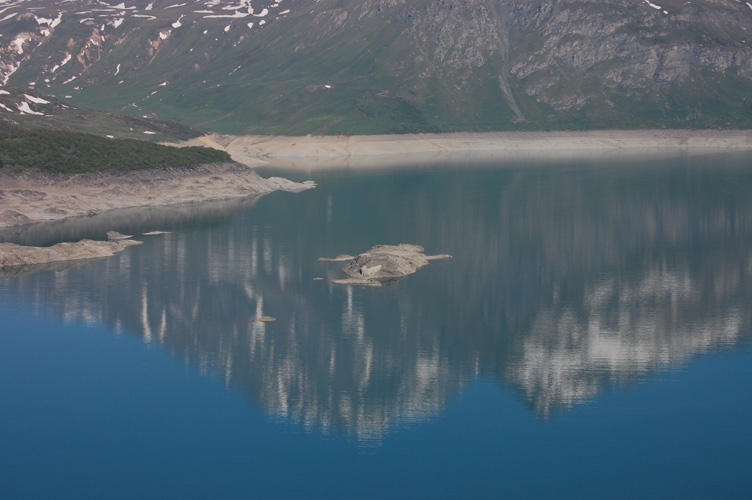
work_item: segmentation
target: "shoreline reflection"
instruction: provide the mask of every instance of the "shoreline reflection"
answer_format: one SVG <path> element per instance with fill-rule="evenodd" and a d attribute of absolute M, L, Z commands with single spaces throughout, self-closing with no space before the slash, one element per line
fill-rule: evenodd
<path fill-rule="evenodd" d="M 628 385 L 715 349 L 731 348 L 749 340 L 752 321 L 752 201 L 746 195 L 752 177 L 740 171 L 682 167 L 660 169 L 508 169 L 504 171 L 374 174 L 367 178 L 371 195 L 352 189 L 365 181 L 357 176 L 293 197 L 270 197 L 221 224 L 208 224 L 152 238 L 116 257 L 67 271 L 49 271 L 1 281 L 0 289 L 37 309 L 71 321 L 100 322 L 141 336 L 144 341 L 165 346 L 205 373 L 220 376 L 275 418 L 295 422 L 312 431 L 339 432 L 365 442 L 377 442 L 391 429 L 435 418 L 469 382 L 490 375 L 517 391 L 534 413 L 543 418 L 591 400 L 608 388 Z M 437 263 L 392 287 L 381 290 L 334 286 L 327 281 L 340 275 L 338 267 L 318 265 L 314 259 L 380 243 L 399 243 L 408 239 L 432 252 L 454 254 L 452 261 Z M 306 224 L 290 224 L 290 213 L 306 214 Z M 255 321 L 264 314 L 279 318 L 274 324 Z M 361 208 L 378 199 L 379 213 Z"/>

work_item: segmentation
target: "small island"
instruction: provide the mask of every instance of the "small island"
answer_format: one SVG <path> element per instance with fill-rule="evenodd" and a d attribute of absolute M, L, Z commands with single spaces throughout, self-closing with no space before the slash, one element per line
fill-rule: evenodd
<path fill-rule="evenodd" d="M 369 250 L 354 257 L 347 255 L 341 255 L 335 258 L 319 258 L 319 262 L 348 262 L 341 268 L 351 278 L 332 280 L 336 284 L 351 284 L 369 286 L 382 286 L 393 283 L 415 272 L 419 269 L 429 264 L 431 260 L 450 259 L 451 255 L 444 254 L 429 256 L 424 254 L 424 248 L 418 245 L 402 243 L 398 245 L 376 245 Z"/>

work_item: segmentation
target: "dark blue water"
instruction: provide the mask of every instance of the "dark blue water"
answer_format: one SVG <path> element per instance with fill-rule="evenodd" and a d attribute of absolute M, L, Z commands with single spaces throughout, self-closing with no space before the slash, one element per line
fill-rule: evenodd
<path fill-rule="evenodd" d="M 40 244 L 117 230 L 134 235 L 159 228 L 170 234 L 137 237 L 145 243 L 109 259 L 83 265 L 23 270 L 0 279 L 0 492 L 9 498 L 749 498 L 752 493 L 752 175 L 748 154 L 712 154 L 623 161 L 615 158 L 556 162 L 513 161 L 354 172 L 288 173 L 317 180 L 318 188 L 300 194 L 276 193 L 259 199 L 166 211 L 138 211 L 5 233 L 4 238 Z M 421 244 L 429 254 L 453 254 L 384 289 L 337 286 L 329 281 L 343 276 L 338 264 L 316 262 L 316 258 L 363 252 L 375 244 Z M 254 320 L 264 314 L 278 318 L 269 324 Z"/>

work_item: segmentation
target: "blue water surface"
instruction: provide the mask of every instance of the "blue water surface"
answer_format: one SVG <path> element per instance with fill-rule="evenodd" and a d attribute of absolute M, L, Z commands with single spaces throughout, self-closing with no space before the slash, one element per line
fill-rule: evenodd
<path fill-rule="evenodd" d="M 0 492 L 10 498 L 750 498 L 752 484 L 752 349 L 749 343 L 752 289 L 752 182 L 743 157 L 655 158 L 640 168 L 585 164 L 504 166 L 448 166 L 390 171 L 315 174 L 320 187 L 301 194 L 278 193 L 241 205 L 214 206 L 183 216 L 131 217 L 112 229 L 141 234 L 159 222 L 170 234 L 139 237 L 144 243 L 111 258 L 80 266 L 38 270 L 0 278 Z M 376 243 L 422 244 L 428 253 L 452 253 L 452 260 L 438 261 L 383 290 L 333 285 L 330 280 L 342 276 L 338 265 L 316 262 L 317 257 L 364 251 Z M 96 219 L 82 230 L 68 226 L 16 237 L 54 240 L 65 232 L 96 232 Z M 255 321 L 263 313 L 278 318 L 272 324 Z"/>

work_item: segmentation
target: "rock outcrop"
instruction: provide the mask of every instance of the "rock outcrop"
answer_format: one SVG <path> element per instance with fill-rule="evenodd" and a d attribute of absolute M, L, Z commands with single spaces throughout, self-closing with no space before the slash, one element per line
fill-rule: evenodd
<path fill-rule="evenodd" d="M 381 286 L 386 283 L 392 282 L 414 273 L 419 269 L 427 265 L 432 260 L 452 258 L 450 255 L 443 254 L 431 256 L 424 255 L 424 247 L 410 244 L 401 244 L 397 245 L 377 245 L 366 252 L 353 257 L 346 255 L 341 255 L 333 259 L 320 258 L 319 261 L 348 261 L 342 269 L 351 277 L 347 279 L 334 280 L 333 282 L 339 284 L 355 284 L 373 286 Z"/>

